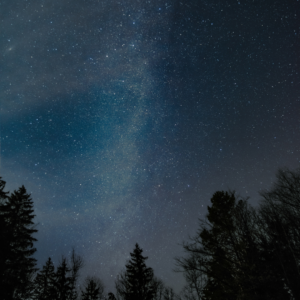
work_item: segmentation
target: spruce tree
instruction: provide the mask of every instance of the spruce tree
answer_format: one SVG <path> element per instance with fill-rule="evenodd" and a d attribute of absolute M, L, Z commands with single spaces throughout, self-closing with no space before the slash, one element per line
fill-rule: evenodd
<path fill-rule="evenodd" d="M 70 270 L 71 268 L 70 275 L 70 291 L 69 300 L 76 300 L 78 296 L 77 288 L 76 287 L 79 275 L 79 271 L 83 266 L 83 260 L 81 256 L 76 254 L 75 251 L 74 247 L 72 250 L 71 257 L 71 265 Z"/>
<path fill-rule="evenodd" d="M 87 277 L 85 281 L 85 289 L 81 291 L 81 300 L 100 300 L 104 298 L 103 294 L 104 290 L 104 287 L 102 283 L 99 278 L 93 277 Z"/>
<path fill-rule="evenodd" d="M 1 243 L 0 250 L 0 298 L 5 299 L 9 299 L 9 288 L 7 279 L 8 271 L 8 266 L 7 266 L 9 258 L 10 250 L 10 239 L 11 235 L 9 233 L 9 228 L 6 216 L 5 214 L 8 196 L 8 192 L 4 192 L 6 182 L 0 177 L 0 245 Z"/>
<path fill-rule="evenodd" d="M 230 241 L 232 233 L 235 229 L 233 219 L 233 212 L 235 205 L 235 196 L 226 192 L 216 192 L 211 199 L 212 206 L 208 208 L 207 220 L 212 224 L 211 230 L 203 229 L 200 235 L 202 242 L 203 248 L 207 253 L 211 255 L 211 259 L 206 264 L 208 279 L 204 294 L 210 299 L 234 299 L 234 295 L 239 295 L 238 285 L 235 284 L 235 280 L 233 268 L 232 256 L 233 252 L 229 248 Z"/>
<path fill-rule="evenodd" d="M 46 263 L 43 267 L 43 268 L 37 275 L 34 282 L 34 288 L 33 299 L 36 300 L 50 300 L 54 299 L 55 294 L 54 291 L 55 273 L 55 269 L 52 261 L 50 257 L 49 257 Z"/>
<path fill-rule="evenodd" d="M 71 255 L 71 262 L 69 265 L 68 259 L 63 256 L 55 274 L 55 278 L 53 283 L 54 289 L 53 289 L 55 297 L 52 299 L 61 300 L 73 300 L 77 299 L 78 295 L 76 287 L 78 278 L 79 272 L 83 264 L 83 260 L 82 260 L 81 256 L 75 254 L 74 248 Z"/>
<path fill-rule="evenodd" d="M 2 268 L 3 268 L 1 285 L 5 288 L 0 292 L 5 296 L 1 299 L 20 299 L 26 297 L 30 294 L 32 287 L 32 278 L 37 269 L 35 268 L 36 260 L 32 257 L 36 250 L 33 246 L 33 244 L 36 240 L 32 235 L 38 231 L 34 227 L 33 219 L 34 217 L 33 202 L 23 185 L 18 191 L 14 191 L 11 195 L 7 197 L 6 201 L 1 203 L 0 209 L 1 217 L 1 221 L 4 225 L 7 242 L 4 248 L 5 255 L 2 261 Z"/>
<path fill-rule="evenodd" d="M 63 257 L 61 262 L 57 269 L 55 277 L 54 287 L 55 291 L 55 298 L 53 299 L 62 300 L 68 300 L 70 297 L 70 295 L 72 287 L 71 276 L 69 276 L 69 274 L 71 270 L 68 265 L 67 258 Z"/>
<path fill-rule="evenodd" d="M 142 256 L 143 251 L 137 243 L 133 252 L 134 253 L 130 253 L 131 259 L 126 266 L 126 271 L 121 274 L 120 278 L 116 282 L 116 286 L 117 292 L 120 297 L 125 300 L 149 300 L 153 298 L 154 291 L 153 288 L 153 272 L 152 268 L 147 267 L 145 263 L 146 257 Z"/>

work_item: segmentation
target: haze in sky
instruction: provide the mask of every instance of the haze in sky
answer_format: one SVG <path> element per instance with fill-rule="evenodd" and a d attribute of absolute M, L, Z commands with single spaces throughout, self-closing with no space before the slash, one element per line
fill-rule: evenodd
<path fill-rule="evenodd" d="M 181 242 L 197 231 L 198 218 L 204 218 L 212 194 L 218 190 L 235 189 L 241 196 L 250 197 L 250 203 L 256 205 L 260 198 L 258 191 L 269 188 L 279 167 L 299 167 L 300 84 L 299 67 L 300 36 L 299 23 L 300 2 L 296 0 L 285 1 L 269 0 L 152 1 L 140 0 L 45 0 L 5 1 L 0 2 L 1 28 L 0 40 L 1 58 L 0 120 L 1 124 L 1 174 L 10 191 L 24 184 L 33 199 L 38 227 L 36 257 L 41 268 L 49 256 L 57 263 L 62 254 L 68 255 L 73 246 L 86 260 L 82 275 L 98 275 L 109 289 L 113 289 L 115 278 L 123 268 L 135 243 L 139 243 L 156 275 L 178 292 L 184 283 L 182 275 L 172 272 L 175 266 L 174 257 L 183 254 Z"/>

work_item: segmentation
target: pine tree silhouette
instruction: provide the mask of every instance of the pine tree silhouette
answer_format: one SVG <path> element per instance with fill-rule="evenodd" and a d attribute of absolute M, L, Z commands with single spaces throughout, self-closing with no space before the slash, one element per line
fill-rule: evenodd
<path fill-rule="evenodd" d="M 54 283 L 56 294 L 54 299 L 61 300 L 67 300 L 70 298 L 71 286 L 71 276 L 69 276 L 69 274 L 71 270 L 68 265 L 67 260 L 64 256 L 61 262 L 57 269 L 55 279 L 55 285 Z"/>
<path fill-rule="evenodd" d="M 80 268 L 82 267 L 83 263 L 81 256 L 75 254 L 74 248 L 71 255 L 71 263 L 69 263 L 67 258 L 63 256 L 61 261 L 58 266 L 56 271 L 53 283 L 53 289 L 51 289 L 51 294 L 53 295 L 53 299 L 58 300 L 74 300 L 78 298 L 78 293 L 76 287 Z"/>
<path fill-rule="evenodd" d="M 153 269 L 146 266 L 145 261 L 148 257 L 141 256 L 143 251 L 137 243 L 133 252 L 134 253 L 130 253 L 131 259 L 126 266 L 126 271 L 120 275 L 120 279 L 116 281 L 116 287 L 118 294 L 122 299 L 127 300 L 149 300 L 153 298 L 154 291 L 153 288 Z"/>
<path fill-rule="evenodd" d="M 100 279 L 93 277 L 87 277 L 85 281 L 85 290 L 82 290 L 81 295 L 81 300 L 98 300 L 103 299 L 104 286 L 100 280 Z"/>
<path fill-rule="evenodd" d="M 71 257 L 71 265 L 70 269 L 71 269 L 70 273 L 71 278 L 70 279 L 70 289 L 69 300 L 76 300 L 78 296 L 78 294 L 76 286 L 79 275 L 79 270 L 82 268 L 83 264 L 83 260 L 81 256 L 76 254 L 75 251 L 74 247 L 72 250 Z"/>
<path fill-rule="evenodd" d="M 2 233 L 2 238 L 7 238 L 2 251 L 4 256 L 1 263 L 2 271 L 1 285 L 3 288 L 0 292 L 3 300 L 10 299 L 20 299 L 28 296 L 32 290 L 32 278 L 37 269 L 35 268 L 37 260 L 32 257 L 36 250 L 33 246 L 33 244 L 36 240 L 32 235 L 38 231 L 34 227 L 33 219 L 34 217 L 33 202 L 23 185 L 18 191 L 14 191 L 11 195 L 7 197 L 2 195 L 2 201 L 0 208 L 1 222 L 5 229 L 5 233 Z M 1 182 L 2 186 L 3 188 L 3 182 Z"/>
<path fill-rule="evenodd" d="M 1 176 L 0 178 L 0 239 L 1 243 L 0 250 L 0 294 L 3 299 L 8 299 L 9 297 L 8 292 L 9 292 L 7 284 L 7 264 L 10 251 L 10 241 L 9 239 L 10 237 L 8 225 L 6 221 L 5 212 L 5 207 L 8 196 L 7 197 L 8 192 L 4 192 L 4 190 L 6 182 L 2 180 Z"/>
<path fill-rule="evenodd" d="M 50 257 L 49 257 L 46 263 L 43 267 L 43 268 L 37 275 L 34 281 L 34 288 L 33 299 L 36 300 L 50 300 L 54 299 L 54 294 L 55 296 L 54 289 L 55 273 L 55 269 L 52 261 Z"/>

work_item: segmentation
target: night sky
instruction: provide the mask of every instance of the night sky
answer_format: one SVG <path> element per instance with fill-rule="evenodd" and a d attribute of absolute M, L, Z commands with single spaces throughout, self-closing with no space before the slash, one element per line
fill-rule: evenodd
<path fill-rule="evenodd" d="M 198 219 L 205 216 L 212 194 L 218 190 L 235 189 L 241 196 L 250 197 L 250 203 L 257 206 L 260 190 L 269 188 L 279 167 L 299 168 L 300 154 L 300 68 L 300 0 L 211 0 L 207 1 L 111 0 L 0 0 L 0 34 L 1 174 L 11 192 L 24 184 L 33 199 L 38 226 L 36 259 L 40 268 L 50 255 L 56 264 L 63 254 L 68 255 L 73 246 L 85 258 L 85 266 L 81 273 L 83 278 L 87 275 L 98 275 L 107 287 L 106 291 L 113 290 L 115 277 L 125 266 L 126 262 L 137 241 L 148 257 L 148 264 L 165 283 L 179 291 L 184 283 L 183 276 L 172 271 L 175 266 L 174 257 L 183 253 L 179 244 L 197 231 Z"/>

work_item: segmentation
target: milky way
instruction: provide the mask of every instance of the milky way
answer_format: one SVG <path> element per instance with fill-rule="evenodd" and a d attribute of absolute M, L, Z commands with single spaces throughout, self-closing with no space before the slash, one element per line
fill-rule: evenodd
<path fill-rule="evenodd" d="M 183 253 L 180 243 L 196 231 L 199 217 L 204 218 L 211 195 L 217 190 L 234 189 L 254 205 L 259 201 L 259 191 L 269 187 L 279 167 L 299 167 L 299 136 L 300 92 L 299 59 L 300 43 L 299 16 L 300 6 L 299 1 L 186 1 L 90 1 L 45 1 L 4 1 L 0 2 L 1 20 L 0 48 L 1 52 L 1 175 L 11 191 L 24 184 L 33 197 L 38 227 L 36 256 L 40 267 L 50 255 L 56 263 L 63 254 L 67 255 L 73 246 L 86 259 L 82 275 L 97 275 L 103 280 L 108 290 L 113 288 L 115 278 L 123 268 L 136 241 L 143 248 L 156 275 L 178 291 L 185 284 L 182 276 L 171 271 L 175 266 L 174 257 Z"/>

